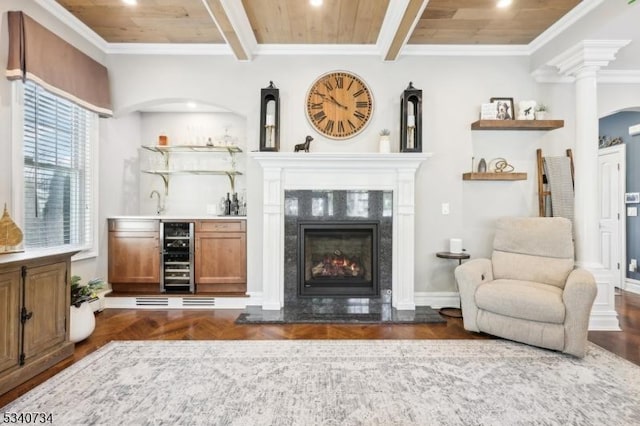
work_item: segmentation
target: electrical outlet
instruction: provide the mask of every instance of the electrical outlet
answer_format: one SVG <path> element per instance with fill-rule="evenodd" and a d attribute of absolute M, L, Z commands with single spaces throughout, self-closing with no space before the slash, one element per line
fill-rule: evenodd
<path fill-rule="evenodd" d="M 449 215 L 450 213 L 450 207 L 449 203 L 442 203 L 441 209 L 442 211 L 442 215 Z"/>
<path fill-rule="evenodd" d="M 631 217 L 635 217 L 638 215 L 637 208 L 638 207 L 627 207 L 627 216 Z"/>

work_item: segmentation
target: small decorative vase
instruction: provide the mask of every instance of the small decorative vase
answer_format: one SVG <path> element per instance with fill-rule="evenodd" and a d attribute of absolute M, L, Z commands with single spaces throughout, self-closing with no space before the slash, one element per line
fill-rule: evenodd
<path fill-rule="evenodd" d="M 379 152 L 382 153 L 389 153 L 391 152 L 390 147 L 390 141 L 388 136 L 382 136 L 380 137 L 379 146 Z"/>
<path fill-rule="evenodd" d="M 545 120 L 546 116 L 546 111 L 536 111 L 535 114 L 535 119 L 538 120 Z"/>
<path fill-rule="evenodd" d="M 95 316 L 88 302 L 84 302 L 78 307 L 72 305 L 70 308 L 70 341 L 75 343 L 85 339 L 91 335 L 95 328 Z"/>
<path fill-rule="evenodd" d="M 481 159 L 478 166 L 478 173 L 486 173 L 487 169 L 487 165 L 485 160 L 486 159 L 482 158 Z"/>

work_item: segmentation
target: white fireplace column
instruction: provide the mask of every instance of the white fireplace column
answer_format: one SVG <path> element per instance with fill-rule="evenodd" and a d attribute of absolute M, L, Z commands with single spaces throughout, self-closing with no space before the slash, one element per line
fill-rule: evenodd
<path fill-rule="evenodd" d="M 263 266 L 263 303 L 262 308 L 266 310 L 280 310 L 284 305 L 284 190 L 393 190 L 392 294 L 392 306 L 401 310 L 415 310 L 415 175 L 422 162 L 430 157 L 431 153 L 395 153 L 391 154 L 369 153 L 312 153 L 250 152 L 250 156 L 260 164 L 263 170 L 263 239 L 262 244 Z"/>
<path fill-rule="evenodd" d="M 548 65 L 558 68 L 561 75 L 575 79 L 576 118 L 574 159 L 575 181 L 574 223 L 576 240 L 576 260 L 578 265 L 587 269 L 594 274 L 599 289 L 591 314 L 590 329 L 611 330 L 620 330 L 615 309 L 614 290 L 610 273 L 603 265 L 600 249 L 601 245 L 599 228 L 600 214 L 598 156 L 599 121 L 597 95 L 597 75 L 599 70 L 613 61 L 619 49 L 628 44 L 629 40 L 585 40 L 551 60 Z"/>

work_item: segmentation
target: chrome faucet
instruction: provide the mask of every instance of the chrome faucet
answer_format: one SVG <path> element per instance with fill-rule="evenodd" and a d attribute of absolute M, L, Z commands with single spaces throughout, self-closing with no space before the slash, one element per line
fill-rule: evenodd
<path fill-rule="evenodd" d="M 159 215 L 165 211 L 165 206 L 163 205 L 161 195 L 157 190 L 153 190 L 150 194 L 150 198 L 153 198 L 154 194 L 157 195 L 157 206 L 156 210 L 158 215 Z"/>

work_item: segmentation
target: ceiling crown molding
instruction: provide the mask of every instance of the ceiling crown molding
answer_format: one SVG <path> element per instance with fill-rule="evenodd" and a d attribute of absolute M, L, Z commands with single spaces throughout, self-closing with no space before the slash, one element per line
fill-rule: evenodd
<path fill-rule="evenodd" d="M 559 55 L 547 62 L 547 66 L 556 67 L 561 75 L 572 76 L 585 67 L 589 67 L 599 69 L 607 66 L 611 61 L 615 60 L 615 56 L 620 49 L 630 43 L 632 40 L 583 40 Z"/>
<path fill-rule="evenodd" d="M 414 45 L 410 44 L 403 47 L 402 55 L 419 56 L 529 56 L 529 50 L 527 45 Z"/>
<path fill-rule="evenodd" d="M 224 56 L 234 55 L 229 45 L 225 44 L 205 44 L 157 43 L 107 43 L 104 51 L 108 54 L 126 54 L 149 55 L 226 55 Z"/>
<path fill-rule="evenodd" d="M 376 45 L 330 44 L 259 44 L 254 53 L 257 55 L 292 55 L 301 56 L 308 55 L 312 56 L 317 55 L 329 56 L 333 55 L 340 56 L 348 55 L 357 56 L 379 56 L 381 53 Z"/>

